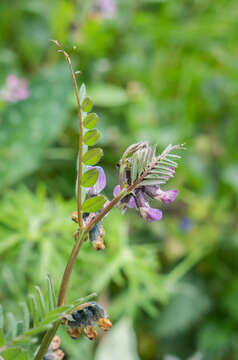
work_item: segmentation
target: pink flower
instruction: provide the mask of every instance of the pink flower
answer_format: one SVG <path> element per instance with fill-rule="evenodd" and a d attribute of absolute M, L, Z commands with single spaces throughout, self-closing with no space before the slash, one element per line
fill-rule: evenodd
<path fill-rule="evenodd" d="M 104 17 L 109 19 L 114 17 L 116 13 L 116 5 L 115 0 L 97 0 L 97 4 L 100 11 Z"/>
<path fill-rule="evenodd" d="M 27 99 L 29 96 L 29 91 L 27 83 L 28 82 L 24 79 L 20 79 L 16 76 L 13 74 L 11 74 L 7 77 L 5 86 L 0 90 L 0 99 L 7 102 L 14 103 Z"/>

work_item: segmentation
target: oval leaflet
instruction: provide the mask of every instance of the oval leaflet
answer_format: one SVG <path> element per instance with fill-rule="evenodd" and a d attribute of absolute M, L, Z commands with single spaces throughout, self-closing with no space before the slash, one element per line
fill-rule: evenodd
<path fill-rule="evenodd" d="M 83 123 L 83 124 L 85 128 L 90 129 L 95 127 L 98 121 L 98 115 L 95 113 L 91 113 L 89 114 L 84 118 Z"/>
<path fill-rule="evenodd" d="M 83 101 L 82 104 L 82 109 L 84 112 L 88 112 L 91 111 L 92 107 L 93 107 L 93 103 L 91 98 L 87 96 L 86 96 Z"/>
<path fill-rule="evenodd" d="M 83 173 L 81 180 L 81 185 L 85 187 L 92 187 L 97 181 L 99 174 L 99 172 L 97 168 L 87 170 L 85 173 Z"/>
<path fill-rule="evenodd" d="M 87 131 L 84 135 L 84 143 L 89 146 L 91 146 L 95 145 L 100 136 L 100 132 L 96 129 L 91 130 Z"/>
<path fill-rule="evenodd" d="M 87 165 L 95 165 L 101 158 L 103 154 L 103 150 L 100 148 L 95 148 L 88 151 L 83 155 L 83 159 L 82 159 L 84 164 Z"/>
<path fill-rule="evenodd" d="M 83 205 L 82 206 L 82 210 L 85 212 L 95 212 L 100 210 L 104 204 L 106 200 L 106 198 L 104 196 L 100 195 L 98 196 L 92 197 L 84 201 Z"/>

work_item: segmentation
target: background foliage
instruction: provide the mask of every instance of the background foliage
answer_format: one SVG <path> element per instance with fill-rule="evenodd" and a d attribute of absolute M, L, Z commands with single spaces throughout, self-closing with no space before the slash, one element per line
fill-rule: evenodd
<path fill-rule="evenodd" d="M 13 74 L 29 79 L 30 98 L 15 104 L 0 103 L 0 236 L 0 300 L 6 311 L 12 311 L 20 318 L 22 310 L 15 304 L 24 300 L 35 284 L 44 285 L 46 272 L 50 272 L 57 288 L 73 241 L 71 233 L 76 229 L 70 218 L 76 206 L 74 198 L 77 133 L 76 108 L 70 76 L 62 58 L 48 40 L 56 37 L 70 51 L 76 45 L 73 57 L 75 68 L 83 71 L 80 80 L 85 82 L 100 117 L 99 126 L 103 135 L 100 141 L 105 154 L 101 163 L 106 170 L 108 183 L 106 195 L 111 197 L 113 187 L 118 183 L 116 164 L 123 150 L 131 143 L 143 140 L 159 144 L 160 150 L 168 143 L 187 142 L 187 149 L 173 185 L 180 190 L 178 201 L 164 210 L 164 221 L 149 225 L 130 211 L 125 218 L 116 208 L 105 220 L 107 250 L 102 253 L 93 253 L 88 243 L 84 246 L 73 275 L 70 291 L 71 300 L 95 291 L 100 294 L 99 301 L 107 307 L 114 324 L 112 332 L 95 344 L 83 339 L 75 343 L 61 330 L 64 351 L 70 359 L 108 360 L 113 355 L 116 360 L 123 347 L 125 360 L 142 360 L 169 359 L 170 354 L 179 359 L 199 359 L 238 360 L 238 311 L 238 246 L 237 223 L 238 171 L 237 165 L 238 111 L 238 61 L 237 27 L 238 5 L 236 1 L 181 0 L 160 2 L 156 0 L 118 0 L 115 4 L 115 13 L 110 17 L 93 1 L 47 0 L 14 0 L 0 2 L 0 87 L 4 85 L 7 75 Z"/>

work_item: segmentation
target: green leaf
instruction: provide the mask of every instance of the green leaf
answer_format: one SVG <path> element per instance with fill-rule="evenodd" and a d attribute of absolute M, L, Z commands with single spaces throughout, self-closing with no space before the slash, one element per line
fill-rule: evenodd
<path fill-rule="evenodd" d="M 87 96 L 86 96 L 82 102 L 82 110 L 85 112 L 90 112 L 93 106 L 93 103 L 91 98 Z"/>
<path fill-rule="evenodd" d="M 91 113 L 89 114 L 84 118 L 83 123 L 83 124 L 85 128 L 90 129 L 95 127 L 98 121 L 98 115 L 95 113 Z"/>
<path fill-rule="evenodd" d="M 16 337 L 17 333 L 17 324 L 15 316 L 10 312 L 8 313 L 7 314 L 7 319 L 9 331 L 8 333 L 9 337 L 9 338 L 13 339 L 12 338 Z"/>
<path fill-rule="evenodd" d="M 92 187 L 97 181 L 99 174 L 99 172 L 97 168 L 91 168 L 93 169 L 88 170 L 82 175 L 81 184 L 82 186 L 87 187 Z"/>
<path fill-rule="evenodd" d="M 17 336 L 22 334 L 24 331 L 24 323 L 21 319 L 19 322 L 18 320 L 16 325 L 17 331 Z"/>
<path fill-rule="evenodd" d="M 102 207 L 106 200 L 106 198 L 104 196 L 100 195 L 101 196 L 96 196 L 88 199 L 84 202 L 82 206 L 82 210 L 85 212 L 94 212 L 99 211 Z"/>
<path fill-rule="evenodd" d="M 5 340 L 4 336 L 3 331 L 4 330 L 0 329 L 0 347 L 1 347 L 5 344 Z"/>
<path fill-rule="evenodd" d="M 95 145 L 100 136 L 100 132 L 96 129 L 92 129 L 94 130 L 90 130 L 85 133 L 84 138 L 84 143 L 89 146 L 91 146 Z"/>
<path fill-rule="evenodd" d="M 145 179 L 147 180 L 143 180 L 141 183 L 141 185 L 157 185 L 164 184 L 165 182 L 164 180 L 160 179 Z"/>
<path fill-rule="evenodd" d="M 50 274 L 48 273 L 46 277 L 47 277 L 48 288 L 49 304 L 49 309 L 52 310 L 56 307 L 56 297 L 53 284 Z"/>
<path fill-rule="evenodd" d="M 38 305 L 36 300 L 35 295 L 31 294 L 29 295 L 30 303 L 30 307 L 34 325 L 36 325 L 39 321 L 40 316 L 39 315 L 39 310 Z"/>
<path fill-rule="evenodd" d="M 30 321 L 30 315 L 28 307 L 26 303 L 24 302 L 23 302 L 19 305 L 22 307 L 24 316 L 24 331 L 27 331 L 29 329 Z"/>
<path fill-rule="evenodd" d="M 69 312 L 73 307 L 72 303 L 71 305 L 66 305 L 59 307 L 48 313 L 46 317 L 43 319 L 42 320 L 39 325 L 42 326 L 42 325 L 46 325 L 51 324 L 51 323 L 60 319 L 65 315 L 65 313 Z"/>
<path fill-rule="evenodd" d="M 36 292 L 37 290 L 37 295 L 38 295 L 37 297 L 40 311 L 41 317 L 44 317 L 45 313 L 46 315 L 47 309 L 46 311 L 46 306 L 45 302 L 44 297 L 41 290 L 39 286 L 35 286 Z"/>
<path fill-rule="evenodd" d="M 19 348 L 13 348 L 6 350 L 4 353 L 4 360 L 27 360 L 27 353 L 23 350 Z"/>
<path fill-rule="evenodd" d="M 68 118 L 67 116 L 69 103 L 65 96 L 71 88 L 71 85 L 67 70 L 65 66 L 61 66 L 55 67 L 45 70 L 39 75 L 33 78 L 31 82 L 31 91 L 28 99 L 14 104 L 9 104 L 1 114 L 1 118 L 5 120 L 1 122 L 0 142 L 1 146 L 0 189 L 10 184 L 16 182 L 25 175 L 30 173 L 38 168 L 47 148 L 56 138 L 61 132 Z"/>
<path fill-rule="evenodd" d="M 34 336 L 48 329 L 52 328 L 53 325 L 51 324 L 47 324 L 43 325 L 40 325 L 31 329 L 24 333 L 25 338 L 26 337 L 29 337 Z"/>
<path fill-rule="evenodd" d="M 131 179 L 132 183 L 136 180 L 137 176 L 138 168 L 138 160 L 136 152 L 133 156 L 132 160 L 131 169 Z"/>
<path fill-rule="evenodd" d="M 86 152 L 83 157 L 83 163 L 86 165 L 95 165 L 101 158 L 103 154 L 103 150 L 100 148 L 95 148 Z"/>

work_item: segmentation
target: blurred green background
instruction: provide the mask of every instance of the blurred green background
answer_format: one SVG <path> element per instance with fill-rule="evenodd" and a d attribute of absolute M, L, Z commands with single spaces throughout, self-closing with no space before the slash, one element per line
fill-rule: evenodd
<path fill-rule="evenodd" d="M 99 127 L 102 133 L 101 142 L 105 154 L 100 164 L 104 167 L 107 177 L 106 195 L 110 198 L 118 179 L 116 164 L 125 148 L 134 142 L 145 140 L 158 144 L 160 151 L 169 143 L 186 142 L 187 146 L 175 178 L 167 188 L 179 188 L 179 195 L 176 202 L 164 208 L 164 219 L 159 223 L 147 224 L 130 209 L 124 217 L 116 208 L 104 221 L 107 248 L 104 252 L 94 253 L 86 243 L 75 266 L 68 299 L 86 295 L 95 290 L 99 295 L 98 301 L 107 308 L 114 325 L 112 331 L 95 343 L 85 339 L 74 342 L 61 330 L 66 359 L 127 360 L 155 360 L 194 359 L 238 360 L 238 245 L 237 222 L 238 172 L 237 164 L 238 114 L 238 51 L 237 30 L 238 4 L 236 0 L 167 0 L 163 2 L 156 0 L 81 1 L 73 0 L 12 0 L 0 2 L 0 88 L 4 90 L 6 78 L 11 74 L 28 80 L 29 98 L 14 103 L 0 100 L 0 301 L 6 310 L 22 316 L 18 305 L 37 284 L 44 286 L 46 272 L 50 272 L 58 287 L 73 243 L 72 234 L 76 229 L 70 217 L 76 206 L 74 196 L 77 143 L 77 112 L 70 75 L 65 61 L 48 39 L 58 39 L 72 55 L 74 67 L 83 71 L 80 80 L 86 83 L 88 93 L 94 101 L 94 109 L 100 116 Z"/>

